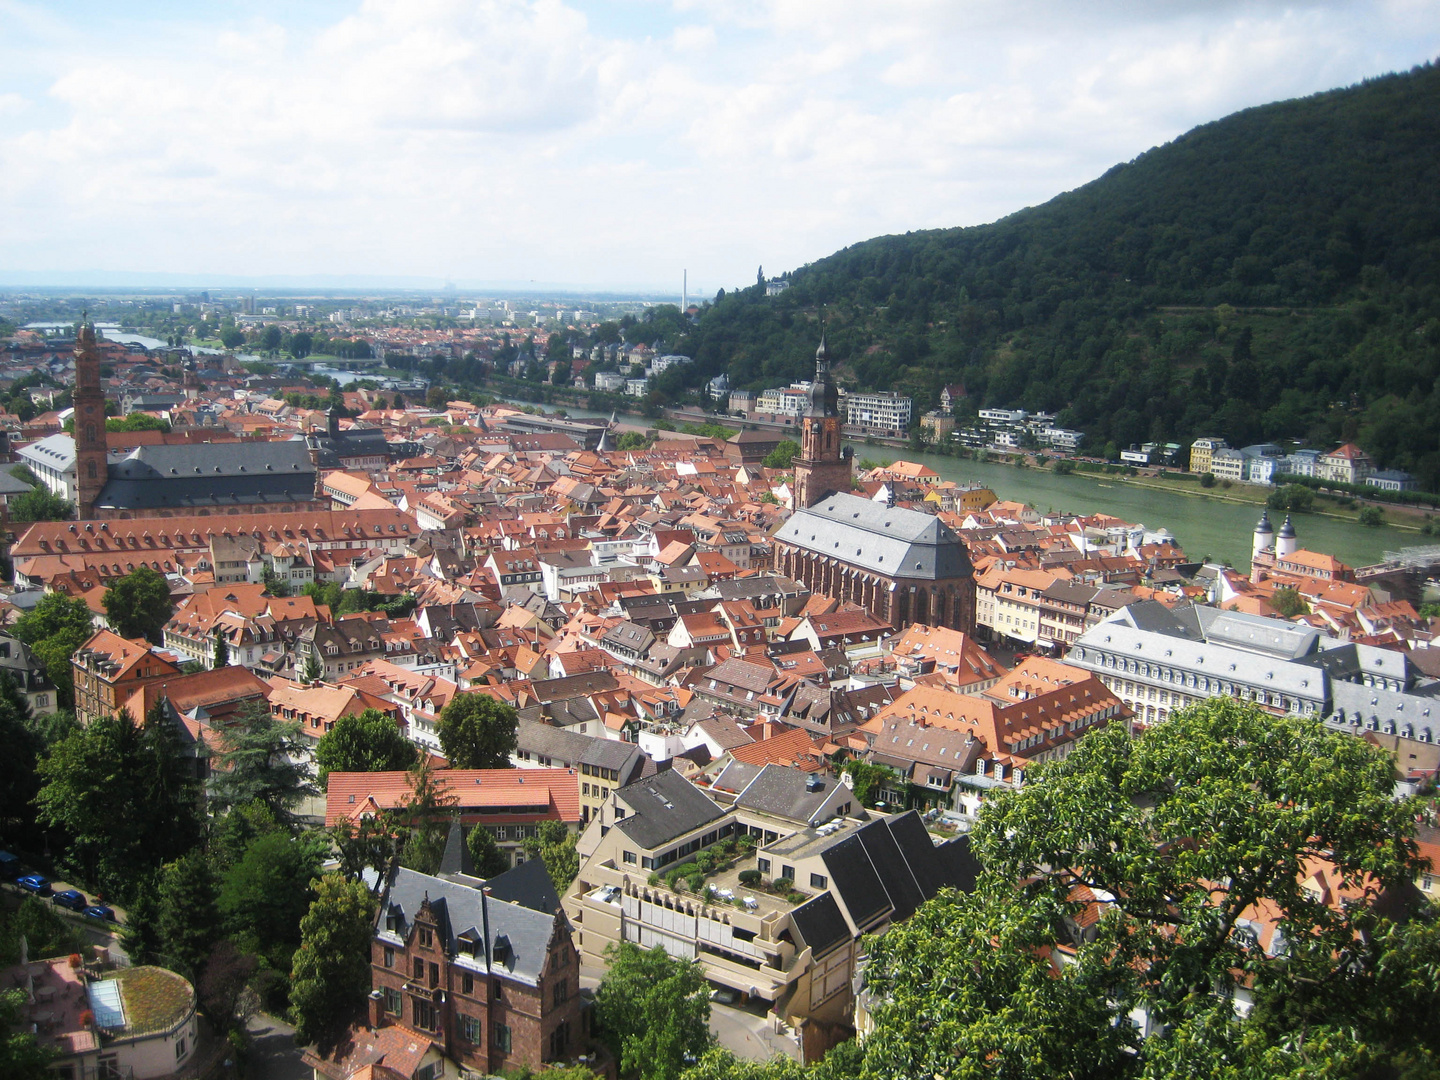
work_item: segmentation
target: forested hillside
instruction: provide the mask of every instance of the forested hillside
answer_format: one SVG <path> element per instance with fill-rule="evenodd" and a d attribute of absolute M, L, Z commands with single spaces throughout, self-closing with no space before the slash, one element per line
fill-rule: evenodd
<path fill-rule="evenodd" d="M 1440 488 L 1440 70 L 1434 64 L 1350 88 L 1244 111 L 1195 130 L 1047 203 L 984 226 L 882 237 L 860 243 L 792 273 L 790 289 L 770 299 L 759 285 L 715 298 L 683 345 L 698 361 L 684 376 L 691 382 L 728 369 L 733 386 L 760 388 L 809 374 L 822 304 L 842 382 L 861 388 L 900 388 L 930 407 L 945 383 L 964 382 L 972 403 L 1057 411 L 1063 424 L 1089 432 L 1092 448 L 1218 434 L 1236 446 L 1268 438 L 1357 439 L 1385 465 L 1415 470 L 1432 490 Z"/>

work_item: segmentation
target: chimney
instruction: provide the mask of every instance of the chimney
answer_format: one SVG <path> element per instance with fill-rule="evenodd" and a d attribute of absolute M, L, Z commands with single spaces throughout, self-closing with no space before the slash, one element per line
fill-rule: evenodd
<path fill-rule="evenodd" d="M 383 995 L 381 990 L 377 989 L 370 992 L 367 1002 L 367 1018 L 368 1026 L 372 1029 L 378 1029 L 384 1025 Z"/>

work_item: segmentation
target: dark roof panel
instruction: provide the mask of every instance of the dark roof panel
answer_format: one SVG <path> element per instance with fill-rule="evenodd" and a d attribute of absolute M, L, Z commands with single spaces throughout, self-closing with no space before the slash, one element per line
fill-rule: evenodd
<path fill-rule="evenodd" d="M 850 931 L 841 912 L 832 895 L 827 891 L 794 909 L 791 916 L 803 944 L 811 949 L 813 956 L 820 957 L 850 939 Z"/>

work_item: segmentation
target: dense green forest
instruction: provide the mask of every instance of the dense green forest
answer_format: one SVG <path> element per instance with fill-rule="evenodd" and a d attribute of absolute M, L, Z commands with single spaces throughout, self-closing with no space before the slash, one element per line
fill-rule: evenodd
<path fill-rule="evenodd" d="M 733 386 L 758 388 L 809 375 L 822 305 L 840 381 L 862 388 L 900 388 L 929 408 L 945 383 L 964 383 L 972 409 L 990 405 L 1058 411 L 1061 424 L 1086 430 L 1092 449 L 1218 434 L 1238 446 L 1266 439 L 1357 440 L 1385 466 L 1414 470 L 1432 491 L 1440 485 L 1440 208 L 1440 68 L 1432 64 L 1342 90 L 1252 109 L 1195 129 L 1074 191 L 986 226 L 881 237 L 858 244 L 792 273 L 788 290 L 768 299 L 760 285 L 718 296 L 671 346 L 696 357 L 696 364 L 661 377 L 660 390 L 674 392 L 728 370 Z"/>

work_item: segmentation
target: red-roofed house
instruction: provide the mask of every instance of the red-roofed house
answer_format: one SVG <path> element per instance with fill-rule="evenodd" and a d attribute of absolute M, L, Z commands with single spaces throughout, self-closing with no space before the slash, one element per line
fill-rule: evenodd
<path fill-rule="evenodd" d="M 572 833 L 578 830 L 581 818 L 578 777 L 573 769 L 538 768 L 478 770 L 440 769 L 432 774 L 439 791 L 455 800 L 454 807 L 463 826 L 483 825 L 493 833 L 498 845 L 512 857 L 523 861 L 522 841 L 536 836 L 540 822 L 562 821 Z M 364 818 L 402 809 L 413 795 L 412 780 L 407 772 L 344 773 L 333 772 L 328 776 L 326 798 L 326 827 L 345 822 L 357 823 Z"/>

